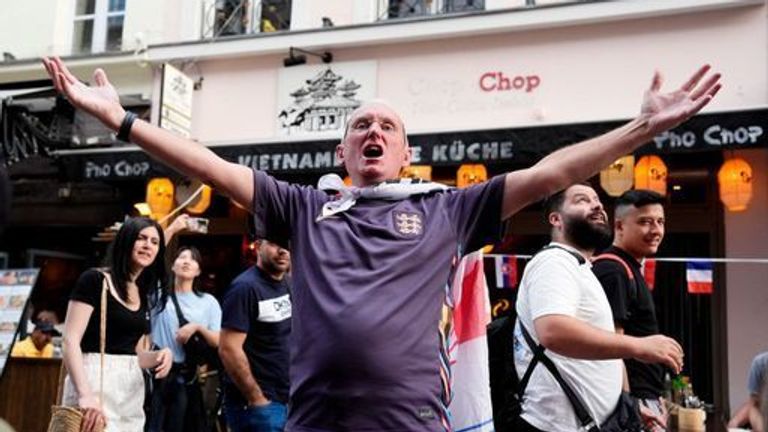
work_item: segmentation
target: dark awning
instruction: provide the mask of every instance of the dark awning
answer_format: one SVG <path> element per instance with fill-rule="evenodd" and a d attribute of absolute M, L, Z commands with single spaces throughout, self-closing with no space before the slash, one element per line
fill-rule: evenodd
<path fill-rule="evenodd" d="M 413 163 L 437 166 L 450 166 L 464 163 L 481 162 L 489 165 L 510 164 L 517 166 L 529 166 L 558 148 L 601 134 L 627 121 L 617 121 L 503 129 L 410 135 L 409 139 L 414 152 Z M 652 142 L 638 150 L 635 154 L 657 153 L 661 154 L 712 151 L 761 147 L 768 147 L 768 108 L 737 111 L 699 115 L 673 130 L 656 137 Z M 210 146 L 213 151 L 228 160 L 273 173 L 320 173 L 340 170 L 334 157 L 337 140 L 314 141 L 222 146 Z M 166 175 L 173 173 L 135 147 L 60 151 L 55 154 L 63 163 L 69 178 L 114 180 Z"/>

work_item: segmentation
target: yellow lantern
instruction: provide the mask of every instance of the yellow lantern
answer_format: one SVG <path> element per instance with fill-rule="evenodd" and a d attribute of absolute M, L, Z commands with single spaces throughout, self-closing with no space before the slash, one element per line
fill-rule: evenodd
<path fill-rule="evenodd" d="M 401 178 L 416 178 L 424 180 L 431 181 L 432 179 L 432 167 L 428 165 L 410 165 L 410 166 L 403 168 L 401 172 Z"/>
<path fill-rule="evenodd" d="M 198 215 L 204 213 L 210 205 L 211 199 L 212 189 L 207 185 L 203 185 L 201 190 L 200 195 L 196 201 L 189 205 L 186 209 L 189 213 Z"/>
<path fill-rule="evenodd" d="M 719 193 L 722 202 L 728 210 L 737 212 L 746 210 L 748 204 L 752 197 L 752 168 L 743 158 L 733 158 L 724 162 L 718 173 Z"/>
<path fill-rule="evenodd" d="M 484 165 L 480 164 L 462 164 L 458 170 L 457 175 L 457 188 L 463 188 L 474 184 L 481 183 L 487 180 L 487 171 Z"/>
<path fill-rule="evenodd" d="M 147 185 L 146 201 L 151 210 L 151 217 L 157 221 L 169 213 L 173 207 L 174 186 L 170 179 L 166 178 L 154 178 L 149 181 Z"/>
<path fill-rule="evenodd" d="M 618 159 L 600 172 L 600 184 L 609 196 L 617 197 L 628 190 L 632 188 L 634 180 L 634 155 L 628 155 Z"/>
<path fill-rule="evenodd" d="M 198 180 L 192 180 L 190 181 L 180 181 L 176 186 L 174 197 L 175 203 L 178 206 L 185 205 L 185 209 L 188 213 L 198 215 L 204 213 L 211 204 L 212 189 Z M 197 193 L 196 198 L 189 199 Z"/>
<path fill-rule="evenodd" d="M 663 161 L 660 157 L 653 155 L 648 155 L 640 158 L 635 167 L 634 174 L 635 189 L 645 189 L 654 191 L 662 195 L 666 195 L 667 189 L 667 168 Z"/>

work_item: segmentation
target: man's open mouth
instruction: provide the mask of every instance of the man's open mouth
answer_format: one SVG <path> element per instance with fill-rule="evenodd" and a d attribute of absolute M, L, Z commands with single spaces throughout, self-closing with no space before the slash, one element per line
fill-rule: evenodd
<path fill-rule="evenodd" d="M 383 147 L 377 144 L 372 144 L 367 146 L 363 150 L 363 155 L 365 158 L 374 159 L 379 158 L 383 155 L 383 151 L 384 151 Z"/>
<path fill-rule="evenodd" d="M 606 223 L 607 222 L 604 215 L 600 214 L 594 214 L 590 216 L 589 215 L 589 219 L 593 221 L 597 221 L 602 223 Z"/>

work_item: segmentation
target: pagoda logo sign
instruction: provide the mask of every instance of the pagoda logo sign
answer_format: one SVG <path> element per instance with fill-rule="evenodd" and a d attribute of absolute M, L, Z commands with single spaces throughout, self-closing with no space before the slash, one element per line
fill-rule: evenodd
<path fill-rule="evenodd" d="M 290 99 L 283 97 L 278 106 L 278 127 L 281 135 L 312 135 L 323 134 L 340 136 L 352 112 L 361 105 L 363 101 L 373 96 L 372 90 L 363 87 L 373 87 L 367 83 L 375 82 L 375 70 L 364 64 L 362 80 L 357 78 L 360 67 L 348 68 L 351 74 L 343 73 L 347 76 L 353 75 L 357 79 L 349 79 L 325 65 L 320 68 L 308 68 L 302 71 L 303 78 L 287 76 L 281 78 L 280 92 L 289 95 Z M 311 79 L 306 79 L 308 70 L 313 74 Z"/>

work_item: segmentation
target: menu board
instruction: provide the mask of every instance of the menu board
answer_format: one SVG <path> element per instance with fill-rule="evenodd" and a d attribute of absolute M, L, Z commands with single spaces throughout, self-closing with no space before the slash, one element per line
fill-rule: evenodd
<path fill-rule="evenodd" d="M 0 271 L 0 376 L 1 376 L 10 353 L 26 304 L 39 273 L 39 269 L 9 269 Z"/>

